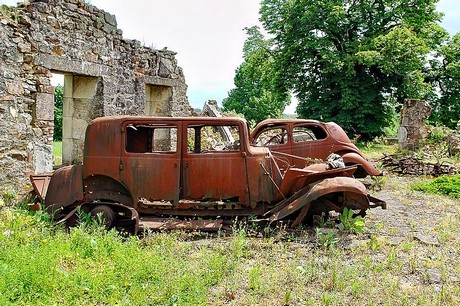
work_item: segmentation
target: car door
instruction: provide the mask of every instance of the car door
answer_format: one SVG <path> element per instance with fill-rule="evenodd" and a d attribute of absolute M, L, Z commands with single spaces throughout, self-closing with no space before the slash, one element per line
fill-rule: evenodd
<path fill-rule="evenodd" d="M 278 124 L 276 125 L 271 125 L 265 127 L 255 135 L 252 141 L 253 145 L 258 146 L 267 147 L 272 152 L 276 155 L 277 161 L 281 169 L 286 169 L 288 166 L 293 164 L 291 144 L 289 138 L 289 126 L 285 124 Z"/>
<path fill-rule="evenodd" d="M 330 153 L 334 151 L 334 142 L 331 142 L 327 132 L 320 124 L 312 122 L 300 123 L 292 125 L 292 138 L 291 140 L 292 154 L 298 156 L 314 159 L 320 159 L 325 160 Z M 304 166 L 304 164 L 295 166 Z"/>
<path fill-rule="evenodd" d="M 214 202 L 216 201 L 238 203 L 245 205 L 249 205 L 249 193 L 247 181 L 246 165 L 244 149 L 241 142 L 241 126 L 237 123 L 226 124 L 221 122 L 213 122 L 204 120 L 203 122 L 197 121 L 184 123 L 184 127 L 187 131 L 187 141 L 183 144 L 182 185 L 183 190 L 181 198 L 185 200 L 208 202 Z"/>
<path fill-rule="evenodd" d="M 123 139 L 120 166 L 120 176 L 121 180 L 132 194 L 135 203 L 141 203 L 145 205 L 160 205 L 157 203 L 164 203 L 170 205 L 177 205 L 179 198 L 181 145 L 179 146 L 181 136 L 180 131 L 180 124 L 170 120 L 146 120 L 137 121 L 128 121 L 124 123 L 122 128 L 124 135 Z"/>

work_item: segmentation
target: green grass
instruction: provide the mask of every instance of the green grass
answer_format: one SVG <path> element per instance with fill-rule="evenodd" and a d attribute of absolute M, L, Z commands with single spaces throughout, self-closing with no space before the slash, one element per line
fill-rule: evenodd
<path fill-rule="evenodd" d="M 230 274 L 238 261 L 239 245 L 228 248 L 211 249 L 198 247 L 182 241 L 179 234 L 153 234 L 141 240 L 136 237 L 123 237 L 115 231 L 107 232 L 95 225 L 71 228 L 70 232 L 51 226 L 49 222 L 43 221 L 43 213 L 30 214 L 23 210 L 12 208 L 5 208 L 0 211 L 0 293 L 0 305 L 16 304 L 21 305 L 102 305 L 176 305 L 198 305 L 206 302 L 210 288 L 221 281 L 224 276 Z"/>
<path fill-rule="evenodd" d="M 62 163 L 62 142 L 56 141 L 54 141 L 53 144 L 53 164 L 56 165 L 61 165 Z"/>
<path fill-rule="evenodd" d="M 357 142 L 356 145 L 366 158 L 371 159 L 377 159 L 382 158 L 384 153 L 388 155 L 390 154 L 394 154 L 398 149 L 398 144 L 388 145 L 372 142 Z"/>
<path fill-rule="evenodd" d="M 452 176 L 442 176 L 432 180 L 425 181 L 418 183 L 412 184 L 411 187 L 413 190 L 426 192 L 428 193 L 444 195 L 449 196 L 455 198 L 460 198 L 460 175 L 454 175 Z"/>
<path fill-rule="evenodd" d="M 48 215 L 42 212 L 33 213 L 13 205 L 14 197 L 8 197 L 8 201 L 2 200 L 0 206 L 0 305 L 225 305 L 449 305 L 460 304 L 460 287 L 456 279 L 459 272 L 460 231 L 454 224 L 459 221 L 455 214 L 444 214 L 434 229 L 441 234 L 443 246 L 428 246 L 407 236 L 401 244 L 392 244 L 388 239 L 385 223 L 371 222 L 363 235 L 335 230 L 334 234 L 340 241 L 327 247 L 321 246 L 316 242 L 309 243 L 315 234 L 310 228 L 300 229 L 294 237 L 281 227 L 276 229 L 266 238 L 251 238 L 249 229 L 242 224 L 232 235 L 190 240 L 191 235 L 182 232 L 148 233 L 143 237 L 123 236 L 114 231 L 106 231 L 94 224 L 77 226 L 69 231 L 51 226 Z M 441 284 L 433 284 L 427 278 L 427 269 L 438 268 L 441 272 Z M 357 239 L 358 244 L 348 248 L 344 242 Z"/>

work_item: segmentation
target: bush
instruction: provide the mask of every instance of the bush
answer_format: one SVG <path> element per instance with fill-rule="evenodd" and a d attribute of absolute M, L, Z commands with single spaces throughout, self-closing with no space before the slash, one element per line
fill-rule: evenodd
<path fill-rule="evenodd" d="M 455 198 L 460 198 L 460 175 L 455 175 L 453 176 L 442 176 L 432 180 L 414 184 L 411 185 L 412 190 L 421 191 L 434 194 L 446 195 Z"/>

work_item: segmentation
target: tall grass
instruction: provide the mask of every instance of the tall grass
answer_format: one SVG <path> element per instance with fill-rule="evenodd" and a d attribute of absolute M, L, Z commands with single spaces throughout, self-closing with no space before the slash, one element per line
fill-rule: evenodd
<path fill-rule="evenodd" d="M 193 240 L 182 232 L 148 233 L 140 237 L 126 236 L 114 231 L 106 231 L 96 224 L 83 224 L 69 230 L 53 226 L 44 212 L 32 213 L 18 207 L 14 195 L 0 197 L 0 305 L 410 305 L 460 305 L 460 231 L 457 225 L 460 221 L 460 207 L 457 200 L 448 197 L 424 195 L 426 199 L 413 219 L 396 216 L 389 204 L 389 211 L 394 217 L 384 218 L 369 212 L 364 233 L 353 234 L 335 230 L 333 234 L 341 240 L 327 247 L 318 246 L 310 228 L 299 228 L 294 236 L 282 226 L 264 231 L 265 238 L 250 238 L 250 226 L 241 225 L 226 237 Z M 415 209 L 413 191 L 406 190 L 399 179 L 394 184 L 391 195 L 400 202 L 407 201 L 411 214 Z M 438 239 L 439 243 L 430 243 L 414 237 L 416 230 Z M 397 218 L 397 224 L 390 218 Z"/>
<path fill-rule="evenodd" d="M 62 141 L 54 141 L 53 144 L 53 164 L 56 165 L 61 165 L 62 163 Z"/>
<path fill-rule="evenodd" d="M 96 225 L 74 227 L 69 232 L 60 228 L 54 228 L 50 223 L 41 221 L 42 213 L 31 215 L 22 210 L 10 208 L 0 210 L 0 293 L 0 304 L 55 305 L 111 304 L 130 305 L 196 305 L 205 303 L 210 287 L 219 282 L 232 266 L 226 253 L 198 247 L 182 242 L 178 234 L 152 234 L 146 240 L 131 236 L 125 238 L 115 231 L 106 231 Z"/>

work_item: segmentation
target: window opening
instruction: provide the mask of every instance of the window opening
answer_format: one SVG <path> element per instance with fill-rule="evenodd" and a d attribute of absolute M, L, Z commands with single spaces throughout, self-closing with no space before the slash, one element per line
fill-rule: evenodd
<path fill-rule="evenodd" d="M 323 129 L 317 126 L 299 126 L 293 128 L 293 138 L 294 142 L 305 142 L 317 140 L 324 139 L 328 136 L 327 135 Z"/>
<path fill-rule="evenodd" d="M 283 144 L 287 143 L 288 135 L 287 130 L 283 128 L 276 128 L 272 129 L 266 130 L 261 133 L 260 133 L 255 142 L 256 147 L 257 146 L 271 146 Z"/>
<path fill-rule="evenodd" d="M 148 125 L 135 125 L 131 124 L 127 126 L 126 151 L 130 153 L 173 153 L 177 151 L 177 127 L 154 126 Z"/>
<path fill-rule="evenodd" d="M 187 130 L 187 151 L 190 153 L 221 152 L 232 151 L 240 151 L 240 143 L 239 130 L 238 126 L 208 125 L 198 125 L 196 126 L 189 126 Z"/>

